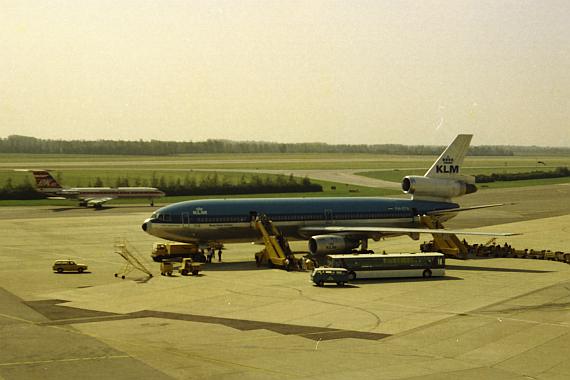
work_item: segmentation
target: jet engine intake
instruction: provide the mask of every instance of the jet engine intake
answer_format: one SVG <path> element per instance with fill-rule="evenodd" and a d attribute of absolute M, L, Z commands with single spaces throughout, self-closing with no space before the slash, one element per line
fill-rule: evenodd
<path fill-rule="evenodd" d="M 311 255 L 322 255 L 331 254 L 346 253 L 350 252 L 353 248 L 358 248 L 360 244 L 360 240 L 347 239 L 341 236 L 335 235 L 318 235 L 310 238 L 309 241 L 309 250 Z"/>
<path fill-rule="evenodd" d="M 419 197 L 428 197 L 444 199 L 449 199 L 476 192 L 478 188 L 474 185 L 460 180 L 425 177 L 421 176 L 406 176 L 402 182 L 402 189 L 404 193 Z"/>

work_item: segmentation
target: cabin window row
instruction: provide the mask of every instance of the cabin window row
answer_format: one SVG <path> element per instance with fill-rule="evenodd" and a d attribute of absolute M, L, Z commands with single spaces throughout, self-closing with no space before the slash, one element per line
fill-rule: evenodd
<path fill-rule="evenodd" d="M 396 212 L 394 213 L 342 213 L 334 214 L 332 219 L 337 220 L 368 219 L 391 218 L 396 218 L 411 217 L 411 214 L 403 212 Z M 325 220 L 325 214 L 292 214 L 290 215 L 268 215 L 268 219 L 275 222 L 284 221 L 311 220 Z M 250 221 L 249 217 L 243 216 L 228 216 L 226 217 L 200 217 L 196 218 L 196 223 L 236 222 L 246 222 Z"/>

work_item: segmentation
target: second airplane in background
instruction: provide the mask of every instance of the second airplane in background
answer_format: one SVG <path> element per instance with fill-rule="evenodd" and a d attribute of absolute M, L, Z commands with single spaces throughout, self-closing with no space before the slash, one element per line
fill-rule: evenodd
<path fill-rule="evenodd" d="M 153 199 L 164 197 L 165 193 L 155 188 L 143 187 L 92 187 L 86 188 L 63 186 L 55 179 L 51 175 L 47 170 L 40 170 L 26 169 L 21 171 L 33 172 L 39 192 L 49 195 L 49 199 L 67 199 L 79 201 L 81 206 L 85 206 L 102 207 L 102 204 L 111 200 L 120 198 L 143 199 L 150 199 L 153 206 Z"/>

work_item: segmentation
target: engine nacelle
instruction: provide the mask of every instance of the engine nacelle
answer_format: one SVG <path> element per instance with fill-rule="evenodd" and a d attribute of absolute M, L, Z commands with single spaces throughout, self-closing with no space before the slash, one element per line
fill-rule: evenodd
<path fill-rule="evenodd" d="M 406 193 L 411 195 L 414 197 L 421 197 L 443 199 L 449 199 L 476 192 L 478 188 L 473 184 L 467 183 L 467 182 L 455 179 L 447 179 L 418 176 L 406 176 L 402 182 L 402 190 Z"/>
<path fill-rule="evenodd" d="M 342 236 L 334 235 L 317 235 L 319 236 L 314 236 L 309 239 L 309 250 L 312 255 L 321 255 L 341 253 L 346 253 L 355 248 L 359 247 L 360 243 L 360 240 L 346 239 Z"/>

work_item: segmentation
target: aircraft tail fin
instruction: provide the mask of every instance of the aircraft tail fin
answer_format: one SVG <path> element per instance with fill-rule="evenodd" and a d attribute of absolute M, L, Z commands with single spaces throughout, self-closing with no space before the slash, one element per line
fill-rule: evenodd
<path fill-rule="evenodd" d="M 455 139 L 445 150 L 425 174 L 424 177 L 448 179 L 458 179 L 465 180 L 465 176 L 460 175 L 459 173 L 470 144 L 473 135 L 467 134 L 460 134 Z"/>
<path fill-rule="evenodd" d="M 32 172 L 35 178 L 38 189 L 49 189 L 54 190 L 67 188 L 60 184 L 57 180 L 53 178 L 49 172 L 45 170 L 28 170 Z"/>

